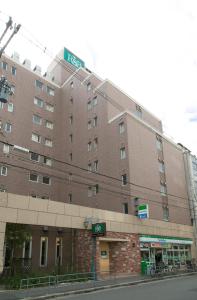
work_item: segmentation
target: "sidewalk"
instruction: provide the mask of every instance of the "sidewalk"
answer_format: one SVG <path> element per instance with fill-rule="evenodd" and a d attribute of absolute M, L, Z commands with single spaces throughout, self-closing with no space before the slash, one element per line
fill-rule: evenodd
<path fill-rule="evenodd" d="M 122 286 L 127 286 L 136 285 L 142 283 L 165 279 L 167 278 L 171 278 L 183 276 L 188 276 L 197 274 L 197 272 L 193 272 L 191 273 L 187 273 L 175 275 L 171 275 L 163 277 L 138 276 L 119 277 L 111 279 L 94 281 L 84 283 L 65 284 L 61 284 L 57 286 L 50 286 L 25 290 L 0 290 L 0 300 L 19 300 L 26 299 L 30 300 L 47 299 L 51 299 L 59 296 L 63 296 L 75 294 L 88 293 L 93 291 L 111 288 Z"/>

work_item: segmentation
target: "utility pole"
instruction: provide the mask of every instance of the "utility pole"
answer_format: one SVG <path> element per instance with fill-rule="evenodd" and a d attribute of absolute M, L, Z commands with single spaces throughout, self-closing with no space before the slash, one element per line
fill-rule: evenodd
<path fill-rule="evenodd" d="M 7 23 L 6 22 L 6 27 L 2 34 L 0 38 L 0 43 L 1 43 L 8 30 L 8 29 L 13 30 L 10 36 L 6 42 L 0 49 L 0 58 L 8 45 L 14 36 L 19 30 L 21 26 L 20 24 L 14 24 L 14 28 L 13 26 L 13 22 L 11 17 L 9 17 L 9 19 Z M 11 91 L 11 86 L 8 82 L 5 76 L 1 76 L 0 81 L 0 102 L 7 103 L 8 99 L 8 96 L 13 94 L 12 89 Z"/>

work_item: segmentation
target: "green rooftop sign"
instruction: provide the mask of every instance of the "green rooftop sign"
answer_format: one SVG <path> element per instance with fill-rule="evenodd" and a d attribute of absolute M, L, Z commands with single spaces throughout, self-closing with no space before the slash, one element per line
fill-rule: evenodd
<path fill-rule="evenodd" d="M 64 59 L 69 63 L 76 67 L 76 68 L 85 67 L 85 65 L 84 61 L 83 61 L 76 56 L 68 50 L 69 49 L 64 48 Z"/>

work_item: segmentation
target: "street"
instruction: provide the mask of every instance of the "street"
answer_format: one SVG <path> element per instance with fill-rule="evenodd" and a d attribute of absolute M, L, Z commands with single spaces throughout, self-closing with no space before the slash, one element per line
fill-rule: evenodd
<path fill-rule="evenodd" d="M 127 300 L 159 300 L 197 300 L 197 275 L 193 276 L 182 278 L 170 279 L 144 284 L 128 287 L 117 288 L 85 294 L 78 295 L 72 296 L 55 298 L 57 300 L 69 299 L 76 300 L 118 300 L 122 299 Z"/>

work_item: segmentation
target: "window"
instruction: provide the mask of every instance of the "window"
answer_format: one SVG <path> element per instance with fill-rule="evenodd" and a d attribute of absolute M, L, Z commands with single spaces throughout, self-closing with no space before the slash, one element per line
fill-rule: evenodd
<path fill-rule="evenodd" d="M 91 89 L 91 83 L 89 83 L 91 82 L 87 83 L 87 91 L 90 91 Z"/>
<path fill-rule="evenodd" d="M 32 134 L 32 139 L 31 137 L 32 141 L 40 143 L 41 141 L 41 136 L 37 134 L 33 133 Z"/>
<path fill-rule="evenodd" d="M 99 190 L 99 185 L 97 184 L 92 187 L 92 191 L 93 195 L 94 195 L 98 194 Z"/>
<path fill-rule="evenodd" d="M 54 106 L 50 104 L 46 103 L 46 110 L 52 112 L 54 112 Z"/>
<path fill-rule="evenodd" d="M 11 91 L 14 95 L 15 91 L 15 86 L 13 85 L 11 85 Z"/>
<path fill-rule="evenodd" d="M 8 67 L 8 64 L 7 63 L 3 61 L 2 64 L 2 69 L 7 71 Z"/>
<path fill-rule="evenodd" d="M 73 97 L 70 98 L 70 103 L 73 104 Z"/>
<path fill-rule="evenodd" d="M 97 96 L 95 96 L 92 100 L 92 106 L 96 106 L 98 102 L 97 100 Z"/>
<path fill-rule="evenodd" d="M 69 139 L 72 144 L 73 139 L 73 135 L 71 134 L 70 133 L 69 138 Z"/>
<path fill-rule="evenodd" d="M 7 167 L 3 166 L 1 166 L 1 170 L 0 168 L 1 174 L 3 176 L 7 176 Z"/>
<path fill-rule="evenodd" d="M 128 203 L 126 202 L 127 203 L 123 203 L 123 212 L 124 214 L 128 214 Z"/>
<path fill-rule="evenodd" d="M 42 181 L 43 184 L 47 184 L 50 185 L 51 181 L 50 177 L 46 176 L 43 176 Z"/>
<path fill-rule="evenodd" d="M 136 104 L 136 115 L 140 118 L 142 118 L 142 110 L 140 106 Z"/>
<path fill-rule="evenodd" d="M 166 185 L 162 184 L 160 184 L 160 191 L 162 195 L 166 196 L 167 192 L 167 190 Z"/>
<path fill-rule="evenodd" d="M 92 164 L 90 162 L 88 165 L 88 171 L 91 172 L 92 172 Z"/>
<path fill-rule="evenodd" d="M 52 159 L 49 158 L 44 156 L 44 164 L 46 164 L 48 166 L 52 166 Z"/>
<path fill-rule="evenodd" d="M 128 175 L 124 174 L 121 176 L 122 184 L 123 186 L 127 184 L 127 176 Z"/>
<path fill-rule="evenodd" d="M 88 197 L 91 197 L 92 195 L 92 187 L 88 187 Z"/>
<path fill-rule="evenodd" d="M 72 80 L 70 83 L 70 87 L 73 88 L 74 88 L 74 84 Z"/>
<path fill-rule="evenodd" d="M 71 160 L 72 162 L 73 157 L 71 152 L 69 155 L 70 162 Z"/>
<path fill-rule="evenodd" d="M 88 151 L 91 151 L 92 147 L 92 143 L 90 142 L 88 142 Z"/>
<path fill-rule="evenodd" d="M 87 106 L 88 111 L 91 110 L 92 106 L 92 105 L 91 101 L 88 101 Z"/>
<path fill-rule="evenodd" d="M 162 140 L 161 136 L 157 135 L 156 136 L 156 148 L 161 151 L 162 151 Z"/>
<path fill-rule="evenodd" d="M 47 266 L 47 262 L 48 250 L 48 237 L 41 237 L 40 248 L 40 266 L 43 267 Z"/>
<path fill-rule="evenodd" d="M 34 182 L 38 182 L 39 176 L 37 174 L 31 173 L 29 175 L 29 180 Z"/>
<path fill-rule="evenodd" d="M 39 162 L 40 158 L 40 155 L 36 153 L 31 152 L 30 155 L 30 159 L 34 161 Z"/>
<path fill-rule="evenodd" d="M 94 172 L 98 172 L 98 160 L 96 160 L 95 162 L 94 160 L 93 168 Z"/>
<path fill-rule="evenodd" d="M 72 193 L 69 193 L 68 196 L 69 203 L 72 203 Z"/>
<path fill-rule="evenodd" d="M 125 126 L 124 122 L 121 122 L 119 125 L 119 130 L 120 134 L 124 132 L 125 130 Z"/>
<path fill-rule="evenodd" d="M 168 221 L 169 219 L 169 208 L 166 206 L 164 206 L 163 209 L 163 220 Z"/>
<path fill-rule="evenodd" d="M 33 115 L 33 119 L 32 119 L 34 124 L 41 125 L 42 123 L 42 118 L 41 117 L 37 115 Z"/>
<path fill-rule="evenodd" d="M 63 241 L 62 237 L 57 237 L 56 240 L 56 245 L 55 260 L 55 264 L 59 266 L 62 265 L 62 243 L 63 245 L 62 241 Z"/>
<path fill-rule="evenodd" d="M 5 131 L 10 133 L 12 129 L 12 125 L 9 123 L 5 123 Z"/>
<path fill-rule="evenodd" d="M 95 138 L 93 142 L 93 146 L 96 151 L 98 147 L 98 138 Z"/>
<path fill-rule="evenodd" d="M 29 264 L 28 260 L 31 258 L 32 254 L 32 238 L 29 239 L 25 241 L 24 241 L 23 245 L 22 258 L 24 259 L 23 262 L 23 266 L 28 266 Z"/>
<path fill-rule="evenodd" d="M 46 126 L 47 128 L 52 130 L 53 129 L 53 125 L 55 125 L 50 121 L 46 120 Z"/>
<path fill-rule="evenodd" d="M 16 67 L 12 66 L 11 68 L 11 72 L 13 76 L 16 76 Z"/>
<path fill-rule="evenodd" d="M 69 122 L 71 126 L 73 123 L 73 117 L 72 114 L 69 118 Z"/>
<path fill-rule="evenodd" d="M 45 144 L 44 142 L 45 146 L 52 147 L 53 145 L 52 140 L 47 138 L 45 138 Z"/>
<path fill-rule="evenodd" d="M 68 178 L 69 184 L 71 182 L 73 178 L 73 174 L 71 173 L 68 174 Z"/>
<path fill-rule="evenodd" d="M 93 127 L 97 127 L 97 122 L 98 124 L 97 120 L 97 116 L 93 118 Z"/>
<path fill-rule="evenodd" d="M 125 159 L 126 157 L 126 152 L 125 147 L 122 147 L 120 150 L 120 157 L 121 159 Z"/>
<path fill-rule="evenodd" d="M 91 120 L 89 120 L 88 123 L 88 130 L 91 129 Z"/>
<path fill-rule="evenodd" d="M 41 108 L 43 107 L 44 103 L 44 101 L 36 97 L 34 99 L 34 104 Z"/>
<path fill-rule="evenodd" d="M 8 112 L 13 112 L 14 107 L 13 103 L 9 102 L 11 103 L 8 103 Z"/>
<path fill-rule="evenodd" d="M 51 96 L 54 96 L 55 92 L 54 89 L 48 86 L 47 87 L 47 94 Z"/>
<path fill-rule="evenodd" d="M 159 162 L 159 171 L 162 173 L 166 172 L 165 171 L 164 163 L 163 162 Z"/>
<path fill-rule="evenodd" d="M 9 152 L 9 148 L 10 148 L 8 144 L 3 144 L 3 153 L 8 154 Z"/>
<path fill-rule="evenodd" d="M 37 80 L 35 80 L 35 84 L 36 88 L 41 89 L 42 91 L 43 87 L 43 83 L 41 81 Z"/>
<path fill-rule="evenodd" d="M 134 205 L 135 213 L 134 211 L 136 217 L 137 215 L 138 217 L 138 210 L 139 202 L 139 198 L 135 197 L 134 200 Z"/>

